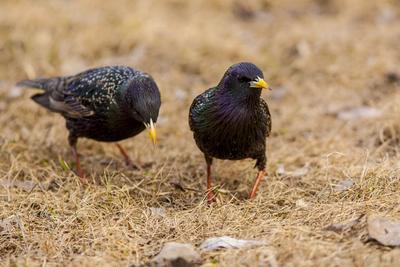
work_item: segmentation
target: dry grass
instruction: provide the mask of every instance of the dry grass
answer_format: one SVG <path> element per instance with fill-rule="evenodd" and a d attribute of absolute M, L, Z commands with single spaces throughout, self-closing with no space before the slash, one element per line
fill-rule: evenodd
<path fill-rule="evenodd" d="M 0 4 L 0 182 L 0 220 L 11 222 L 9 227 L 0 229 L 0 257 L 5 266 L 52 266 L 57 264 L 75 266 L 117 266 L 143 263 L 157 253 L 166 241 L 190 242 L 197 245 L 207 237 L 225 235 L 241 238 L 265 239 L 271 244 L 267 247 L 214 252 L 202 255 L 204 262 L 215 262 L 222 266 L 264 266 L 275 261 L 281 266 L 394 266 L 400 256 L 399 249 L 384 248 L 368 241 L 364 218 L 373 212 L 400 218 L 399 142 L 400 126 L 398 82 L 387 82 L 386 73 L 399 72 L 400 6 L 398 1 L 331 0 L 271 1 L 238 1 L 234 4 L 227 0 L 109 1 L 53 1 L 3 0 Z M 20 78 L 74 73 L 90 67 L 106 64 L 127 64 L 151 73 L 161 87 L 163 102 L 159 127 L 160 145 L 157 151 L 147 149 L 150 143 L 145 134 L 123 142 L 134 160 L 154 164 L 143 172 L 127 170 L 115 147 L 109 144 L 83 140 L 79 144 L 84 166 L 91 174 L 92 185 L 84 186 L 60 162 L 71 162 L 63 119 L 40 108 L 28 98 L 33 92 L 25 91 L 20 95 L 11 85 Z M 252 161 L 232 162 L 216 161 L 214 185 L 220 188 L 219 202 L 209 208 L 204 201 L 205 173 L 203 158 L 193 141 L 187 122 L 187 111 L 193 97 L 217 82 L 226 68 L 233 63 L 244 60 L 253 62 L 260 66 L 275 89 L 272 95 L 265 94 L 273 117 L 273 134 L 269 141 L 268 178 L 263 182 L 257 199 L 251 202 L 244 199 L 251 187 L 255 174 Z M 335 111 L 361 105 L 373 106 L 383 111 L 382 118 L 345 122 L 330 114 Z M 355 226 L 338 233 L 324 229 L 330 225 L 354 220 L 363 215 Z M 335 191 L 335 184 L 350 178 L 356 184 L 344 192 Z M 151 207 L 166 208 L 166 217 L 151 213 Z M 309 171 L 301 177 L 289 173 L 305 166 Z M 195 190 L 182 191 L 173 186 L 174 182 Z M 288 174 L 277 174 L 277 168 L 283 164 Z M 23 180 L 11 187 L 6 182 Z M 29 180 L 38 185 L 32 189 Z"/>

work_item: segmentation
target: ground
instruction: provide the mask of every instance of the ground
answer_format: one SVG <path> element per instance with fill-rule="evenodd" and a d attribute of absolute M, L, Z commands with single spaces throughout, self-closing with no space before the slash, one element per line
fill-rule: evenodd
<path fill-rule="evenodd" d="M 170 241 L 190 243 L 197 247 L 205 238 L 226 235 L 236 238 L 266 240 L 269 246 L 223 250 L 201 254 L 203 263 L 212 266 L 393 266 L 399 263 L 400 249 L 381 246 L 368 237 L 366 218 L 374 213 L 400 219 L 399 149 L 400 145 L 399 84 L 400 60 L 400 5 L 399 1 L 331 0 L 291 0 L 230 1 L 226 0 L 108 1 L 53 1 L 3 0 L 0 5 L 0 259 L 5 266 L 127 266 L 145 263 L 159 252 L 164 243 Z M 75 73 L 91 67 L 112 64 L 126 64 L 152 74 L 160 87 L 162 99 L 158 128 L 159 146 L 154 150 L 146 133 L 122 142 L 133 160 L 145 166 L 141 171 L 127 169 L 115 145 L 85 140 L 79 141 L 79 150 L 91 183 L 84 186 L 69 168 L 75 168 L 67 142 L 67 132 L 62 118 L 39 107 L 30 98 L 34 91 L 15 88 L 14 83 L 20 79 Z M 246 200 L 256 174 L 253 161 L 214 161 L 214 184 L 219 200 L 209 207 L 205 200 L 205 162 L 192 137 L 188 124 L 188 109 L 194 96 L 217 83 L 229 65 L 241 61 L 252 61 L 260 67 L 274 91 L 262 94 L 271 109 L 273 128 L 268 144 L 268 174 L 262 183 L 257 198 L 251 201 Z M 347 118 L 356 107 L 370 108 L 369 113 Z M 337 229 L 331 225 L 349 223 L 349 227 Z"/>

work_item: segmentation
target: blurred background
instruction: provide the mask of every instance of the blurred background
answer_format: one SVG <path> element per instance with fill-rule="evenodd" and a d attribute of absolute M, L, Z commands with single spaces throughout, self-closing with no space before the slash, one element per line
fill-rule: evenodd
<path fill-rule="evenodd" d="M 82 220 L 99 236 L 129 231 L 122 226 L 118 231 L 102 229 L 110 210 L 121 210 L 119 206 L 111 201 L 100 207 L 95 205 L 104 194 L 113 199 L 123 187 L 142 178 L 141 189 L 129 191 L 131 206 L 138 214 L 149 205 L 162 205 L 174 208 L 174 216 L 184 225 L 169 240 L 189 239 L 197 241 L 211 233 L 232 234 L 240 232 L 249 237 L 258 237 L 261 228 L 275 227 L 270 238 L 282 245 L 277 253 L 277 262 L 294 261 L 308 257 L 311 263 L 321 266 L 331 263 L 330 257 L 342 240 L 338 237 L 307 235 L 328 222 L 329 218 L 345 219 L 365 210 L 364 200 L 377 209 L 384 201 L 398 205 L 398 198 L 393 194 L 400 184 L 390 179 L 397 175 L 400 134 L 399 97 L 400 79 L 400 0 L 367 1 L 363 0 L 257 0 L 238 1 L 218 0 L 113 0 L 35 0 L 0 0 L 0 178 L 60 184 L 78 200 L 89 196 L 87 214 Z M 268 180 L 261 185 L 259 206 L 243 204 L 257 214 L 269 211 L 259 218 L 247 217 L 235 208 L 216 208 L 215 213 L 230 215 L 232 228 L 224 229 L 211 223 L 198 232 L 187 220 L 188 216 L 207 216 L 209 209 L 183 212 L 202 201 L 205 186 L 204 159 L 195 145 L 187 122 L 188 110 L 193 98 L 208 88 L 217 84 L 228 66 L 241 61 L 251 61 L 261 68 L 273 91 L 263 93 L 272 113 L 273 128 L 268 151 Z M 162 103 L 158 125 L 159 147 L 157 151 L 148 150 L 150 143 L 145 133 L 123 142 L 133 159 L 154 165 L 143 174 L 124 169 L 123 162 L 114 146 L 82 139 L 79 144 L 84 166 L 100 184 L 83 192 L 75 186 L 76 177 L 63 167 L 63 161 L 72 163 L 63 118 L 41 108 L 29 99 L 34 91 L 14 87 L 16 81 L 27 78 L 74 74 L 92 67 L 118 64 L 128 65 L 152 74 L 162 92 Z M 81 234 L 96 245 L 70 237 L 76 249 L 72 252 L 64 247 L 58 226 L 42 232 L 33 225 L 30 231 L 43 234 L 32 238 L 36 245 L 29 248 L 18 238 L 1 250 L 14 255 L 53 255 L 53 260 L 64 260 L 86 249 L 89 254 L 102 251 L 109 259 L 139 262 L 153 255 L 158 251 L 168 227 L 153 228 L 142 221 L 134 223 L 140 228 L 133 237 L 119 236 L 96 243 L 87 227 L 80 224 Z M 223 202 L 232 197 L 242 199 L 247 193 L 254 179 L 253 161 L 225 162 L 217 161 L 215 168 L 215 184 L 224 189 Z M 65 192 L 32 191 L 28 198 L 44 209 L 50 209 L 64 220 L 69 218 L 62 207 L 75 211 L 78 207 L 64 201 Z M 19 211 L 24 221 L 34 220 L 25 200 L 28 193 L 18 188 L 13 191 L 4 190 L 3 218 Z M 331 194 L 332 185 L 350 179 L 357 186 L 351 195 Z M 380 254 L 378 250 L 357 246 L 352 250 L 342 249 L 342 258 L 354 263 L 351 252 L 357 250 L 360 257 Z M 170 186 L 171 180 L 197 190 L 183 193 Z M 291 232 L 281 225 L 308 225 L 307 231 Z M 159 240 L 138 246 L 138 237 Z M 103 185 L 110 183 L 115 186 L 110 197 Z M 307 208 L 295 208 L 299 199 L 310 204 Z M 332 240 L 322 246 L 316 239 Z M 42 239 L 49 239 L 50 245 L 42 244 Z M 288 211 L 283 215 L 274 208 Z M 227 259 L 225 266 L 235 266 Z M 326 221 L 320 217 L 322 212 L 326 215 Z M 222 215 L 214 221 L 224 220 Z"/>

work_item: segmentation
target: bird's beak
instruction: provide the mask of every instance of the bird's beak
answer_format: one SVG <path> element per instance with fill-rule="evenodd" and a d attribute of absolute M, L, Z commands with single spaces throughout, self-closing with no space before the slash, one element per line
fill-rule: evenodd
<path fill-rule="evenodd" d="M 250 87 L 253 88 L 266 89 L 270 89 L 271 91 L 271 89 L 268 83 L 263 79 L 259 77 L 258 76 L 255 80 L 250 82 Z"/>
<path fill-rule="evenodd" d="M 149 130 L 149 136 L 152 141 L 155 146 L 157 142 L 156 137 L 157 137 L 156 132 L 155 126 L 152 120 L 153 119 L 150 119 L 150 123 L 145 123 L 146 128 Z"/>

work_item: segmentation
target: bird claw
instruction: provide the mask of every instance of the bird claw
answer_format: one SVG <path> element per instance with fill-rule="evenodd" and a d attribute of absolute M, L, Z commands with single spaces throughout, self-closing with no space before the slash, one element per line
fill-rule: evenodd
<path fill-rule="evenodd" d="M 210 191 L 207 192 L 207 198 L 208 204 L 212 204 L 212 203 L 216 202 L 216 197 L 214 193 L 210 190 Z"/>
<path fill-rule="evenodd" d="M 134 163 L 129 159 L 130 160 L 126 159 L 128 160 L 125 160 L 125 163 L 127 167 L 133 170 L 140 170 L 142 169 L 141 166 L 138 165 Z"/>
<path fill-rule="evenodd" d="M 87 176 L 86 175 L 84 171 L 80 169 L 77 169 L 75 173 L 79 178 L 81 183 L 84 184 L 88 184 Z"/>

